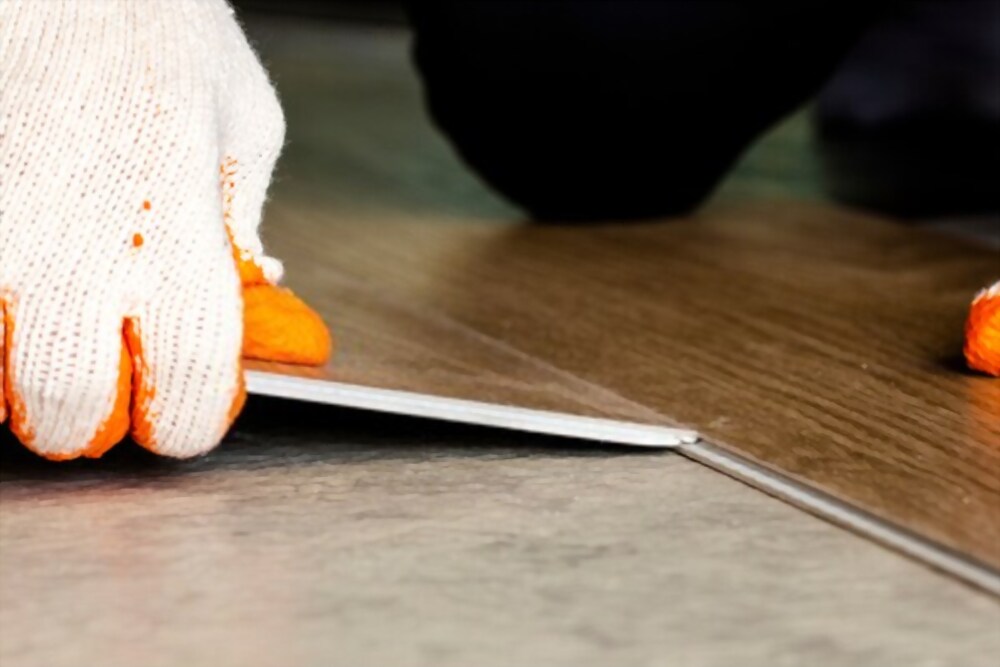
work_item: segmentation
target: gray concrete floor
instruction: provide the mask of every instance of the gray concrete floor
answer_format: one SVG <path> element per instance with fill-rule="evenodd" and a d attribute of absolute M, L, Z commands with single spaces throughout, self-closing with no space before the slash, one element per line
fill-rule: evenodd
<path fill-rule="evenodd" d="M 1000 651 L 1000 609 L 995 600 L 674 454 L 579 445 L 560 440 L 254 399 L 236 431 L 218 452 L 194 463 L 168 463 L 122 447 L 101 462 L 52 466 L 4 445 L 0 481 L 0 665 L 355 665 L 880 665 L 995 665 Z"/>

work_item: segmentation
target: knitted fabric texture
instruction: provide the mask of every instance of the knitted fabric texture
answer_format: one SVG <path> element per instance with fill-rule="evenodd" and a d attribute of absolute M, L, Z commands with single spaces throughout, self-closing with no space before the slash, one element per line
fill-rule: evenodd
<path fill-rule="evenodd" d="M 224 0 L 1 0 L 0 5 L 0 369 L 0 418 L 28 448 L 54 460 L 101 454 L 129 433 L 137 443 L 163 455 L 188 458 L 218 444 L 244 400 L 240 354 L 244 339 L 241 282 L 275 296 L 257 297 L 253 319 L 267 321 L 270 311 L 283 318 L 255 356 L 282 351 L 289 361 L 324 362 L 330 342 L 321 321 L 303 304 L 289 312 L 289 293 L 273 286 L 281 275 L 281 263 L 264 255 L 258 231 L 266 190 L 284 138 L 284 122 L 277 95 Z M 294 340 L 303 326 L 312 347 L 296 359 Z"/>

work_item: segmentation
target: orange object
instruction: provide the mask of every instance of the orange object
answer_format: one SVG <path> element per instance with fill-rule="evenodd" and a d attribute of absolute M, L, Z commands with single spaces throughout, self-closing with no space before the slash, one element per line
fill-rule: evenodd
<path fill-rule="evenodd" d="M 239 162 L 235 158 L 226 157 L 220 165 L 220 186 L 223 197 L 223 216 L 243 290 L 244 308 L 244 337 L 242 353 L 244 358 L 304 365 L 322 365 L 328 361 L 332 352 L 332 340 L 329 332 L 319 315 L 289 290 L 270 283 L 261 267 L 252 254 L 239 247 L 234 238 L 232 210 Z"/>
<path fill-rule="evenodd" d="M 332 350 L 332 340 L 329 332 L 319 315 L 294 294 L 291 290 L 270 284 L 265 277 L 262 269 L 253 259 L 234 245 L 233 252 L 243 289 L 244 311 L 244 329 L 243 354 L 244 358 L 304 365 L 323 365 L 329 360 Z"/>
<path fill-rule="evenodd" d="M 7 396 L 8 392 L 7 385 L 9 381 L 7 357 L 7 351 L 9 350 L 10 330 L 11 323 L 8 319 L 7 313 L 4 302 L 0 299 L 0 425 L 6 421 L 8 415 Z"/>
<path fill-rule="evenodd" d="M 10 418 L 9 429 L 28 447 L 35 436 L 27 425 L 25 405 L 14 390 L 14 379 L 15 370 L 11 362 L 11 357 L 14 334 L 13 303 L 5 304 L 0 300 L 0 307 L 4 329 L 3 341 L 0 347 L 0 361 L 3 367 L 3 376 L 0 385 L 0 423 Z"/>
<path fill-rule="evenodd" d="M 85 447 L 79 455 L 90 458 L 99 458 L 124 438 L 128 432 L 130 423 L 129 414 L 129 408 L 132 392 L 132 361 L 123 338 L 121 353 L 116 397 L 111 414 L 107 417 L 90 442 Z"/>
<path fill-rule="evenodd" d="M 290 290 L 267 284 L 257 284 L 244 287 L 244 331 L 243 354 L 245 358 L 305 365 L 322 365 L 330 358 L 332 350 L 331 336 L 321 318 Z"/>
<path fill-rule="evenodd" d="M 991 287 L 983 290 L 973 300 L 965 328 L 965 341 L 964 352 L 968 365 L 974 369 L 995 376 L 1000 376 L 1000 281 Z"/>
<path fill-rule="evenodd" d="M 87 443 L 74 451 L 55 454 L 37 451 L 32 446 L 35 437 L 25 405 L 15 391 L 14 379 L 18 369 L 12 366 L 11 349 L 14 339 L 16 302 L 0 299 L 0 424 L 7 422 L 8 427 L 26 447 L 52 460 L 65 460 L 80 457 L 98 458 L 129 434 L 136 443 L 154 452 L 158 449 L 151 406 L 155 395 L 154 380 L 143 354 L 140 322 L 129 319 L 124 322 L 116 392 L 110 412 Z M 244 308 L 244 338 L 242 356 L 246 358 L 306 365 L 323 365 L 330 357 L 333 346 L 330 334 L 320 316 L 289 290 L 270 283 L 257 259 L 237 246 L 230 233 L 234 258 L 243 290 Z M 229 158 L 222 166 L 225 223 L 228 231 L 232 221 L 231 210 L 237 162 Z M 236 392 L 225 424 L 219 424 L 226 431 L 238 415 L 246 399 L 245 385 L 240 371 Z M 135 232 L 131 240 L 134 248 L 141 248 L 145 242 L 143 234 Z M 144 199 L 142 209 L 149 212 L 152 203 Z"/>
<path fill-rule="evenodd" d="M 260 266 L 250 255 L 245 253 L 233 244 L 233 253 L 241 283 L 245 288 L 251 286 L 269 284 Z"/>
<path fill-rule="evenodd" d="M 135 321 L 130 319 L 125 322 L 123 335 L 124 343 L 131 357 L 132 362 L 130 418 L 130 435 L 136 443 L 155 452 L 155 446 L 150 408 L 155 392 L 151 379 L 148 365 L 143 355 L 140 325 Z"/>
<path fill-rule="evenodd" d="M 23 403 L 14 390 L 14 369 L 11 364 L 10 353 L 15 323 L 10 311 L 0 303 L 0 315 L 4 324 L 4 335 L 0 337 L 0 424 L 9 417 L 9 428 L 27 448 L 50 460 L 57 461 L 70 460 L 80 457 L 99 458 L 122 440 L 129 432 L 135 442 L 152 451 L 157 450 L 151 416 L 149 411 L 154 392 L 148 377 L 148 369 L 143 355 L 138 326 L 133 320 L 126 320 L 123 332 L 116 395 L 112 409 L 89 442 L 76 451 L 69 453 L 40 452 L 32 446 L 34 435 L 28 424 L 28 417 Z M 241 372 L 237 391 L 225 425 L 221 425 L 225 431 L 236 418 L 245 401 L 246 393 Z"/>
<path fill-rule="evenodd" d="M 98 458 L 126 435 L 129 423 L 128 414 L 131 377 L 131 362 L 123 346 L 121 355 L 117 393 L 111 413 L 104 421 L 89 442 L 78 451 L 68 454 L 56 454 L 39 452 L 32 446 L 34 434 L 28 423 L 28 416 L 23 402 L 14 390 L 14 380 L 15 370 L 11 361 L 11 355 L 15 325 L 11 307 L 4 308 L 0 302 L 0 308 L 4 326 L 4 335 L 0 341 L 0 424 L 10 417 L 9 428 L 27 448 L 51 460 L 68 460 L 81 456 Z"/>

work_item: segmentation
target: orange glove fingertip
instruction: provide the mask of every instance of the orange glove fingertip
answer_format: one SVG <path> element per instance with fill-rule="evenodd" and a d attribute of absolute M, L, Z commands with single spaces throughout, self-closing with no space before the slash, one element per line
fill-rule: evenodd
<path fill-rule="evenodd" d="M 980 293 L 973 301 L 965 327 L 965 340 L 964 353 L 968 365 L 975 370 L 995 376 L 1000 376 L 1000 289 L 996 286 Z"/>
<path fill-rule="evenodd" d="M 244 288 L 244 331 L 243 358 L 302 365 L 321 366 L 330 359 L 333 349 L 333 341 L 328 329 L 318 314 L 300 299 L 291 290 L 270 285 L 251 285 Z"/>
<path fill-rule="evenodd" d="M 89 458 L 99 458 L 124 439 L 130 428 L 130 405 L 132 390 L 132 378 L 133 372 L 131 359 L 123 332 L 116 394 L 111 413 L 99 428 L 93 439 L 85 446 L 80 455 Z"/>

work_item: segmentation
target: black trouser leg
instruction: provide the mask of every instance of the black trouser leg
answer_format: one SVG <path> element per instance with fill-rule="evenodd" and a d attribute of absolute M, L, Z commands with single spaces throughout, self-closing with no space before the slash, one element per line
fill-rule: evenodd
<path fill-rule="evenodd" d="M 762 131 L 815 94 L 877 10 L 871 2 L 856 10 L 850 2 L 635 2 L 624 0 L 566 2 L 461 0 L 452 2 L 412 2 L 408 8 L 416 30 L 415 55 L 431 114 L 466 162 L 497 190 L 538 218 L 564 220 L 643 217 L 676 214 L 693 208 L 708 195 L 743 149 Z"/>

